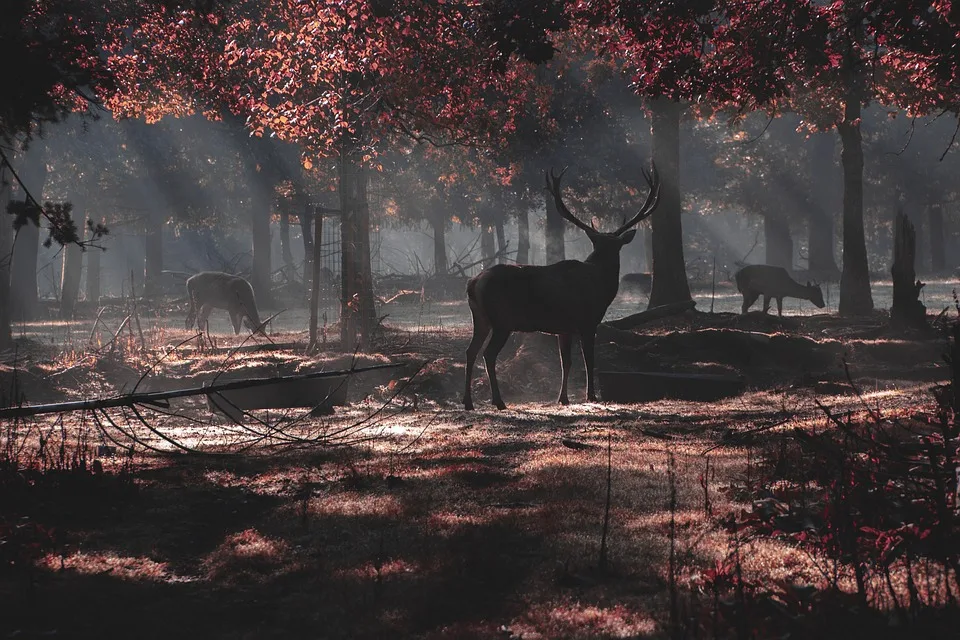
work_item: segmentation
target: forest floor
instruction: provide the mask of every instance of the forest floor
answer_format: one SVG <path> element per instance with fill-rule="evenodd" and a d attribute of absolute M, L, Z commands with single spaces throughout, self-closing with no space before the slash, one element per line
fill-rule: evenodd
<path fill-rule="evenodd" d="M 929 387 L 948 378 L 945 331 L 907 337 L 889 329 L 884 313 L 854 322 L 829 315 L 786 317 L 689 312 L 626 332 L 600 332 L 597 370 L 742 375 L 745 391 L 713 402 L 666 399 L 632 404 L 584 403 L 583 364 L 576 358 L 569 407 L 555 405 L 560 366 L 552 339 L 514 337 L 500 356 L 499 378 L 508 410 L 492 409 L 486 375 L 478 365 L 473 392 L 477 411 L 462 410 L 463 360 L 468 330 L 387 330 L 373 355 L 304 354 L 301 334 L 275 334 L 267 342 L 217 335 L 217 349 L 199 350 L 187 333 L 150 325 L 67 349 L 27 339 L 0 367 L 0 386 L 32 404 L 201 385 L 222 372 L 261 376 L 391 362 L 404 367 L 356 375 L 350 380 L 349 403 L 330 416 L 310 417 L 305 409 L 257 411 L 243 427 L 208 412 L 203 396 L 174 401 L 171 407 L 68 414 L 2 423 L 4 454 L 0 484 L 0 525 L 7 524 L 6 547 L 0 544 L 0 637 L 397 638 L 666 638 L 671 593 L 728 555 L 732 541 L 717 523 L 718 516 L 742 508 L 724 489 L 750 471 L 751 456 L 781 434 L 799 426 L 830 427 L 826 411 L 835 415 L 920 408 L 932 404 Z M 762 541 L 741 549 L 744 572 L 803 583 L 823 581 L 814 559 L 786 543 Z M 605 552 L 601 551 L 609 488 L 609 510 Z M 668 568 L 672 547 L 677 566 L 672 580 Z"/>

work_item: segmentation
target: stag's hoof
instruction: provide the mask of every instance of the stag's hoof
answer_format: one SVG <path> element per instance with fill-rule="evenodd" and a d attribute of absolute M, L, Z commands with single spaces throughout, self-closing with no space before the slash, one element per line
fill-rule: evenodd
<path fill-rule="evenodd" d="M 560 397 L 557 402 L 558 404 L 563 405 L 569 405 L 569 401 L 567 397 Z"/>
<path fill-rule="evenodd" d="M 506 404 L 501 401 L 499 402 L 494 402 L 495 405 L 498 410 L 505 410 L 506 408 Z"/>
<path fill-rule="evenodd" d="M 464 403 L 464 409 L 468 411 L 470 411 L 474 410 L 474 406 L 471 400 L 464 400 L 463 405 Z"/>

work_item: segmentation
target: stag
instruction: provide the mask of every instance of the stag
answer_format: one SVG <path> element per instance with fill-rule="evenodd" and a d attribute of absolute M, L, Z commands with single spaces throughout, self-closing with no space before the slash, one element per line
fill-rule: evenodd
<path fill-rule="evenodd" d="M 499 409 L 505 409 L 496 377 L 496 358 L 512 332 L 538 332 L 557 335 L 562 371 L 559 404 L 569 404 L 567 389 L 571 362 L 570 355 L 573 336 L 579 336 L 587 377 L 587 401 L 597 401 L 593 373 L 596 329 L 619 290 L 620 249 L 634 238 L 636 231 L 633 227 L 653 213 L 659 201 L 660 181 L 654 164 L 650 174 L 642 170 L 649 192 L 643 205 L 635 215 L 612 233 L 602 232 L 584 223 L 569 211 L 562 201 L 560 184 L 566 169 L 556 176 L 552 170 L 545 174 L 547 191 L 552 195 L 561 216 L 586 233 L 594 248 L 585 261 L 567 260 L 545 266 L 495 264 L 468 281 L 467 288 L 468 301 L 473 319 L 473 336 L 466 352 L 466 377 L 463 401 L 465 409 L 472 410 L 471 385 L 476 358 L 488 335 L 492 334 L 483 355 L 492 393 L 493 404 Z"/>

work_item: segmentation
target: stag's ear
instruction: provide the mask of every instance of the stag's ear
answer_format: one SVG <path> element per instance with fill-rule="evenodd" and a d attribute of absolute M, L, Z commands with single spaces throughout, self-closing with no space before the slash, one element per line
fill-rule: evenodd
<path fill-rule="evenodd" d="M 636 234 L 636 229 L 630 229 L 619 236 L 622 245 L 625 245 L 631 242 L 634 238 Z"/>

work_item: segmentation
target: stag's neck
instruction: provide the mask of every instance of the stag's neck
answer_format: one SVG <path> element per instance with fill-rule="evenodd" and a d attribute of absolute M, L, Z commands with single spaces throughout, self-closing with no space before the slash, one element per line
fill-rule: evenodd
<path fill-rule="evenodd" d="M 605 293 L 608 293 L 611 300 L 616 296 L 619 285 L 619 280 L 620 264 L 619 253 L 612 255 L 603 255 L 594 250 L 583 262 L 598 267 L 601 275 L 601 279 L 600 286 Z"/>

